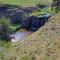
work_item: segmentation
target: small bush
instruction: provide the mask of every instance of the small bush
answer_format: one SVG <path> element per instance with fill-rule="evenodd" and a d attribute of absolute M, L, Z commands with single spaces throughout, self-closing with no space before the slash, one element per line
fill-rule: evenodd
<path fill-rule="evenodd" d="M 7 40 L 5 41 L 10 40 L 9 34 L 11 30 L 10 29 L 10 21 L 4 17 L 3 16 L 0 20 L 0 39 L 3 40 Z"/>

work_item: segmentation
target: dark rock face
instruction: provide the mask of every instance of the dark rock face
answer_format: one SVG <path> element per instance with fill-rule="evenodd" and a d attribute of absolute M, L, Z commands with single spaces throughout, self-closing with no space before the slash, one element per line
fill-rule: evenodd
<path fill-rule="evenodd" d="M 31 19 L 31 28 L 30 26 L 31 30 L 36 30 L 45 24 L 46 21 L 48 20 L 47 17 L 41 16 L 42 17 L 32 16 Z"/>
<path fill-rule="evenodd" d="M 34 31 L 38 29 L 42 26 L 48 21 L 49 15 L 50 14 L 44 14 L 46 15 L 38 16 L 32 16 L 27 18 L 26 16 L 27 19 L 23 20 L 22 21 L 21 23 L 23 27 L 28 28 L 30 28 L 30 30 Z"/>
<path fill-rule="evenodd" d="M 21 8 L 21 10 L 27 13 L 32 13 L 32 11 L 40 10 L 40 8 L 36 6 L 37 7 L 27 7 L 23 8 L 25 7 Z"/>
<path fill-rule="evenodd" d="M 39 26 L 39 20 L 37 16 L 32 16 L 31 19 L 31 27 L 35 27 L 38 28 Z"/>
<path fill-rule="evenodd" d="M 7 9 L 9 7 L 5 6 L 0 6 L 0 11 L 3 11 Z"/>
<path fill-rule="evenodd" d="M 30 20 L 31 22 L 30 17 L 26 17 L 25 19 L 21 20 L 21 25 L 26 28 L 30 28 Z"/>
<path fill-rule="evenodd" d="M 49 16 L 49 14 L 44 14 L 40 16 L 26 16 L 28 12 L 29 13 L 32 12 L 34 10 L 39 9 L 35 7 L 33 8 L 34 7 L 26 8 L 22 9 L 24 8 L 18 8 L 10 7 L 9 5 L 3 6 L 5 5 L 1 6 L 0 7 L 0 19 L 3 15 L 4 16 L 8 18 L 10 18 L 11 23 L 15 23 L 13 24 L 17 23 L 21 24 L 22 27 L 29 28 L 31 30 L 37 30 L 37 29 L 45 24 L 46 21 L 47 23 Z M 25 14 L 25 12 L 26 12 L 26 13 Z"/>
<path fill-rule="evenodd" d="M 21 20 L 25 19 L 25 17 L 26 13 L 20 9 L 18 8 L 16 7 L 18 6 L 15 6 L 11 5 L 13 6 L 9 5 L 0 5 L 0 17 L 5 16 L 5 17 L 10 19 L 11 23 L 20 23 L 21 21 Z"/>
<path fill-rule="evenodd" d="M 19 12 L 17 9 L 17 11 L 11 14 L 10 19 L 12 23 L 21 23 L 21 20 L 25 20 L 25 13 L 24 12 L 19 10 Z"/>

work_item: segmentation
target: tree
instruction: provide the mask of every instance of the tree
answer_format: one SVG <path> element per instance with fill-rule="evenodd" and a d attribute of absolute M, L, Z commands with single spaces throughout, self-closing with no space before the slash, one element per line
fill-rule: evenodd
<path fill-rule="evenodd" d="M 55 8 L 57 13 L 60 9 L 60 0 L 53 0 L 52 9 L 52 11 L 54 7 Z"/>
<path fill-rule="evenodd" d="M 7 42 L 10 38 L 9 36 L 10 30 L 10 22 L 7 18 L 3 17 L 0 19 L 0 39 L 2 40 L 6 40 Z"/>

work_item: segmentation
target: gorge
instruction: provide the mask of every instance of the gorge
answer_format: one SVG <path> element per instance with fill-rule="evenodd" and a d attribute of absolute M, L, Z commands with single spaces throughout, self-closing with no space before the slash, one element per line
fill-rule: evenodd
<path fill-rule="evenodd" d="M 10 19 L 12 25 L 13 24 L 20 24 L 21 27 L 18 28 L 17 26 L 16 32 L 10 35 L 10 36 L 13 42 L 14 41 L 16 40 L 17 41 L 22 38 L 31 34 L 36 31 L 41 27 L 47 22 L 49 17 L 50 17 L 50 14 L 48 13 L 36 16 L 32 15 L 32 16 L 27 15 L 30 13 L 34 10 L 39 10 L 37 9 L 39 8 L 35 7 L 30 8 L 32 7 L 28 8 L 23 8 L 16 6 L 12 6 L 12 7 L 9 5 L 0 5 L 0 19 L 2 16 L 6 16 L 5 17 Z M 32 11 L 32 9 L 33 9 L 33 10 Z M 20 30 L 20 31 L 19 32 L 19 30 Z"/>

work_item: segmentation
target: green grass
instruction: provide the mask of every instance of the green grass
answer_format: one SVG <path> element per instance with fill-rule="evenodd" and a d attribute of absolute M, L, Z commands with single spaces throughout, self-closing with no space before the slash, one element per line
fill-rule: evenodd
<path fill-rule="evenodd" d="M 39 3 L 42 4 L 40 3 L 45 4 L 51 4 L 49 3 L 53 1 L 51 0 L 0 0 L 1 5 L 3 3 L 7 4 L 11 4 L 21 6 L 34 6 Z"/>
<path fill-rule="evenodd" d="M 16 29 L 21 27 L 21 25 L 19 24 L 11 24 L 10 28 L 12 32 L 16 31 Z"/>
<path fill-rule="evenodd" d="M 21 60 L 31 60 L 31 57 L 26 55 L 22 57 Z"/>
<path fill-rule="evenodd" d="M 11 47 L 10 42 L 8 42 L 0 40 L 0 59 L 4 59 L 4 53 L 6 53 L 10 48 Z"/>
<path fill-rule="evenodd" d="M 40 10 L 34 11 L 30 14 L 28 15 L 35 15 L 36 16 L 47 13 L 52 14 L 56 13 L 55 12 L 55 10 L 51 11 L 51 7 L 47 8 L 41 9 Z"/>
<path fill-rule="evenodd" d="M 0 60 L 8 60 L 15 59 L 15 54 L 13 49 L 13 45 L 9 40 L 8 42 L 0 40 Z"/>
<path fill-rule="evenodd" d="M 45 60 L 56 60 L 54 56 L 48 55 L 46 55 L 44 59 Z"/>

